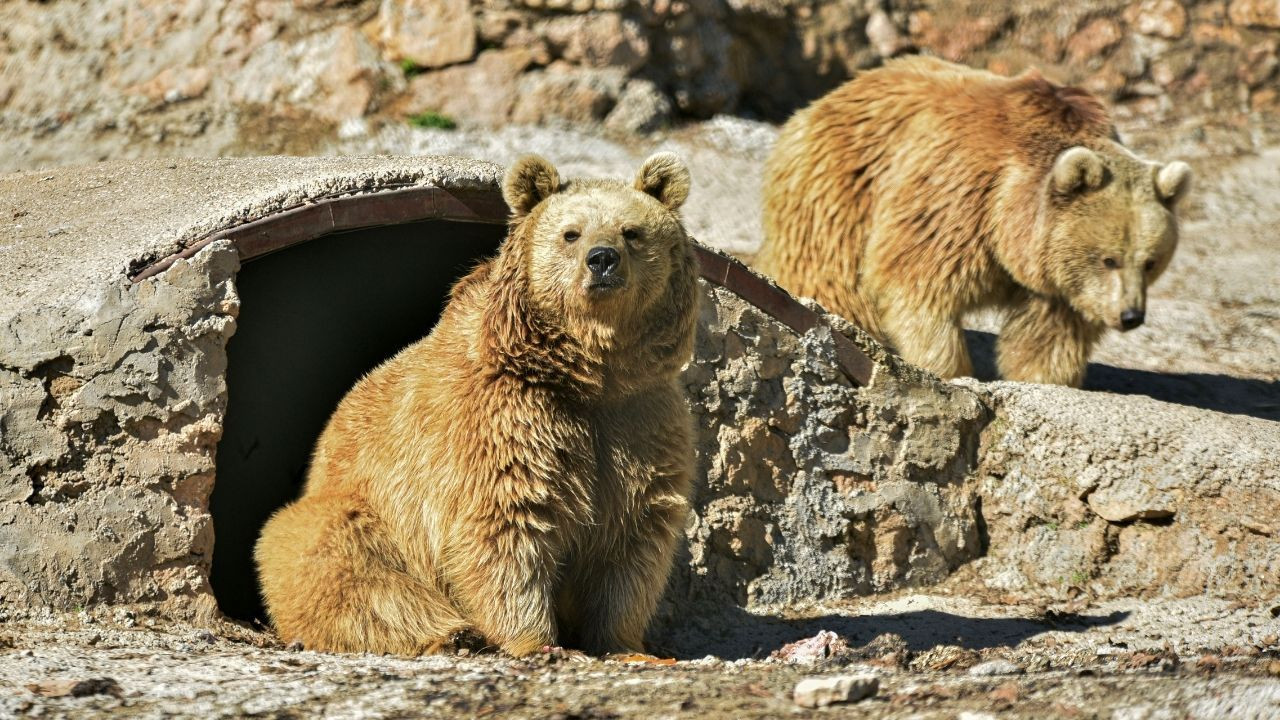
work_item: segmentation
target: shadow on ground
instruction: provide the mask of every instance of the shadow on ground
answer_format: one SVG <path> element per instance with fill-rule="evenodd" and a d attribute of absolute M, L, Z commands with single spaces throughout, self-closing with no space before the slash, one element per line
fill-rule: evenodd
<path fill-rule="evenodd" d="M 1244 415 L 1280 422 L 1280 383 L 1222 375 L 1200 373 L 1170 374 L 1122 368 L 1092 362 L 1088 367 L 1084 389 L 1127 395 L 1143 395 L 1162 401 L 1226 413 Z M 996 336 L 990 332 L 965 331 L 977 378 L 988 382 L 997 378 L 994 353 Z"/>
<path fill-rule="evenodd" d="M 693 659 L 711 655 L 727 660 L 765 657 L 789 643 L 811 637 L 824 630 L 838 633 L 853 647 L 863 646 L 885 634 L 898 635 L 913 653 L 941 646 L 958 646 L 973 650 L 1015 646 L 1027 639 L 1049 631 L 1084 632 L 1096 627 L 1113 625 L 1127 618 L 1130 613 L 1118 611 L 1103 615 L 1057 614 L 1050 619 L 1006 618 L 975 618 L 929 609 L 888 614 L 828 615 L 796 619 L 756 615 L 734 607 L 715 617 L 698 617 L 683 626 L 672 626 L 658 637 L 655 646 L 681 659 Z"/>

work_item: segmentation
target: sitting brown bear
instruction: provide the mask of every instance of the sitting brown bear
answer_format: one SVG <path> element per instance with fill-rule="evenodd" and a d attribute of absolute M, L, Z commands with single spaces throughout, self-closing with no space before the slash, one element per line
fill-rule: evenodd
<path fill-rule="evenodd" d="M 1080 386 L 1092 346 L 1107 327 L 1128 330 L 1143 323 L 1147 288 L 1166 269 L 1177 244 L 1176 204 L 1189 186 L 1190 168 L 1180 161 L 1162 165 L 1141 160 L 1119 143 L 1103 105 L 1085 91 L 1055 85 L 1033 70 L 1011 79 L 926 57 L 909 57 L 862 74 L 800 112 L 785 125 L 765 169 L 765 239 L 755 265 L 794 293 L 812 297 L 898 350 L 905 359 L 945 377 L 973 374 L 960 322 L 964 314 L 979 307 L 1001 307 L 1008 312 L 998 343 L 998 366 L 1004 378 Z"/>
<path fill-rule="evenodd" d="M 525 157 L 507 173 L 502 191 L 515 216 L 500 254 L 459 281 L 435 330 L 360 380 L 339 405 L 317 444 L 303 496 L 274 515 L 264 528 L 255 553 L 268 612 L 280 636 L 316 650 L 417 654 L 439 651 L 457 631 L 470 630 L 517 657 L 557 643 L 595 653 L 641 651 L 643 633 L 664 588 L 688 508 L 693 461 L 691 416 L 676 377 L 692 353 L 697 300 L 695 255 L 677 212 L 690 188 L 688 171 L 674 155 L 658 154 L 645 161 L 632 187 L 616 181 L 561 181 L 555 168 L 539 157 Z"/>

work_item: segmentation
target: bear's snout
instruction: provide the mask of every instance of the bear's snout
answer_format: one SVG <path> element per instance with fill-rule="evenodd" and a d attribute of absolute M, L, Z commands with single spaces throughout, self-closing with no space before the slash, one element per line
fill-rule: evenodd
<path fill-rule="evenodd" d="M 614 276 L 621 262 L 621 257 L 618 251 L 612 247 L 598 246 L 591 249 L 586 256 L 586 264 L 595 279 L 601 279 Z"/>
<path fill-rule="evenodd" d="M 1138 327 L 1143 324 L 1145 318 L 1145 314 L 1144 310 L 1137 308 L 1130 308 L 1123 311 L 1120 315 L 1120 324 L 1122 330 L 1130 330 Z"/>

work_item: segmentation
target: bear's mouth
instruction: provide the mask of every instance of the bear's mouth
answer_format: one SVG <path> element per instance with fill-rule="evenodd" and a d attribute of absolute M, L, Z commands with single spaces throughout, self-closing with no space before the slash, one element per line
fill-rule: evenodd
<path fill-rule="evenodd" d="M 589 280 L 587 284 L 587 290 L 593 294 L 606 294 L 621 288 L 625 285 L 625 281 L 622 277 L 614 275 L 607 275 L 599 277 L 594 277 Z"/>

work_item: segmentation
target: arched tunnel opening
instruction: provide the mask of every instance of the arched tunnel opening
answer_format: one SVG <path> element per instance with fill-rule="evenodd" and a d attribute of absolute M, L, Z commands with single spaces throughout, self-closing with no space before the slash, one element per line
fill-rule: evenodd
<path fill-rule="evenodd" d="M 221 610 L 230 617 L 251 621 L 265 618 L 253 560 L 253 546 L 268 516 L 301 493 L 313 446 L 331 413 L 349 388 L 365 373 L 410 344 L 428 334 L 444 307 L 450 286 L 480 260 L 495 253 L 506 231 L 500 224 L 431 220 L 324 235 L 245 262 L 236 279 L 241 305 L 236 331 L 227 346 L 228 407 L 216 458 L 217 476 L 210 503 L 216 537 L 210 581 Z"/>

